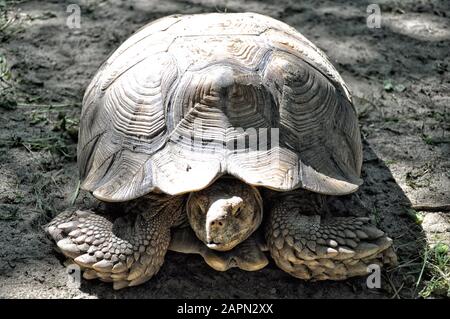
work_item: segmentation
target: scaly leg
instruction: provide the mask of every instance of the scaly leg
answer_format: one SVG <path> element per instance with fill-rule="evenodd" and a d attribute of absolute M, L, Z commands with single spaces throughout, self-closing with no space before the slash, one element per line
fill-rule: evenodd
<path fill-rule="evenodd" d="M 90 211 L 63 212 L 50 222 L 47 226 L 46 231 L 56 242 L 62 253 L 84 269 L 83 278 L 88 279 L 98 278 L 103 281 L 112 282 L 115 290 L 144 283 L 157 273 L 162 265 L 170 240 L 170 229 L 176 222 L 182 212 L 181 201 L 176 198 L 172 200 L 153 201 L 146 206 L 134 206 L 139 208 L 137 212 L 118 218 L 113 222 Z"/>
<path fill-rule="evenodd" d="M 342 280 L 354 276 L 368 275 L 367 265 L 374 264 L 380 266 L 384 264 L 396 264 L 396 257 L 392 247 L 392 240 L 385 235 L 383 231 L 370 224 L 370 219 L 361 217 L 338 217 L 323 219 L 317 212 L 311 211 L 311 205 L 301 205 L 302 201 L 288 196 L 279 200 L 275 200 L 268 214 L 268 219 L 266 225 L 266 234 L 267 244 L 273 258 L 279 267 L 293 276 L 301 279 L 322 280 Z"/>

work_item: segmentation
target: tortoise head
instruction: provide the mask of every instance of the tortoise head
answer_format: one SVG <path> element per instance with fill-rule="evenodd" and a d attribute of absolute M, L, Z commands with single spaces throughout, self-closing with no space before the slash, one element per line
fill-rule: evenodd
<path fill-rule="evenodd" d="M 254 187 L 238 180 L 231 178 L 221 178 L 213 184 L 202 190 L 190 194 L 187 204 L 187 215 L 191 226 L 198 238 L 206 244 L 208 248 L 220 251 L 225 251 L 230 250 L 250 236 L 261 224 L 263 211 L 262 206 L 262 199 L 258 190 Z"/>

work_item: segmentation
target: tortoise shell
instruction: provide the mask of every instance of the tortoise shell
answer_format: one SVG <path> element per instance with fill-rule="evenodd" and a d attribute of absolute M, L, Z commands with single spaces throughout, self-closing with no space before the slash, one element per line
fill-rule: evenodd
<path fill-rule="evenodd" d="M 348 90 L 342 79 L 323 52 L 293 28 L 270 17 L 252 13 L 211 13 L 194 15 L 175 15 L 159 19 L 143 27 L 120 46 L 101 67 L 88 87 L 83 100 L 78 149 L 78 163 L 83 189 L 93 192 L 94 196 L 104 201 L 124 201 L 134 199 L 150 192 L 161 192 L 174 195 L 202 189 L 222 175 L 231 175 L 252 185 L 283 191 L 301 188 L 322 194 L 339 195 L 354 192 L 361 184 L 362 147 L 356 112 Z"/>

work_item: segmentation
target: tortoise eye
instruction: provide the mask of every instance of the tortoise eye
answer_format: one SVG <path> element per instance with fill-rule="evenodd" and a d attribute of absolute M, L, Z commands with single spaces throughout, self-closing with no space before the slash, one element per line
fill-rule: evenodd
<path fill-rule="evenodd" d="M 238 207 L 236 211 L 234 212 L 234 216 L 237 217 L 239 216 L 242 211 L 241 207 Z"/>
<path fill-rule="evenodd" d="M 197 211 L 196 209 L 197 214 L 202 215 L 203 213 L 203 216 L 206 212 L 205 211 L 204 205 L 200 204 L 197 205 L 198 207 Z"/>

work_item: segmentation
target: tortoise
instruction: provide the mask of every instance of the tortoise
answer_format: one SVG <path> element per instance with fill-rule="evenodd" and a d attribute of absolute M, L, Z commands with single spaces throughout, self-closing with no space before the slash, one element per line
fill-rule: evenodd
<path fill-rule="evenodd" d="M 173 15 L 159 19 L 143 27 L 122 44 L 99 69 L 85 92 L 81 115 L 77 157 L 82 188 L 104 203 L 120 203 L 121 213 L 115 218 L 90 210 L 67 210 L 47 224 L 46 230 L 66 257 L 82 267 L 84 278 L 112 282 L 115 289 L 143 284 L 158 272 L 168 250 L 202 255 L 208 265 L 222 272 L 234 266 L 251 272 L 267 266 L 269 253 L 279 268 L 297 278 L 308 280 L 341 280 L 354 276 L 366 275 L 369 264 L 395 264 L 392 240 L 359 212 L 334 210 L 329 199 L 356 192 L 361 185 L 362 145 L 356 111 L 346 84 L 322 51 L 293 28 L 275 19 L 255 13 L 208 13 L 189 15 Z"/>

